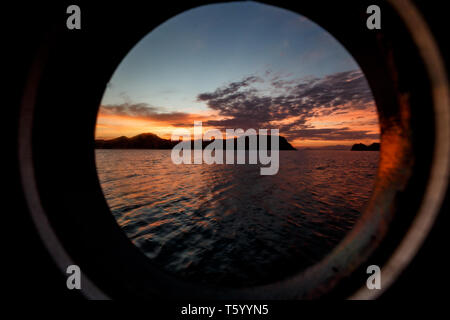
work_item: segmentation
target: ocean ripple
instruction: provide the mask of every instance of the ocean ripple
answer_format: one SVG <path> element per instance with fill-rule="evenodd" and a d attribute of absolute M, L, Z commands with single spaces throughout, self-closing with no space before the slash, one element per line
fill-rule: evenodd
<path fill-rule="evenodd" d="M 284 278 L 319 261 L 337 245 L 357 221 L 370 196 L 378 164 L 378 152 L 361 152 L 321 150 L 280 151 L 280 171 L 275 176 L 260 176 L 259 165 L 175 165 L 171 162 L 170 150 L 96 150 L 97 169 L 104 194 L 113 215 L 132 242 L 155 264 L 166 271 L 188 280 L 231 286 L 242 286 L 266 283 Z"/>

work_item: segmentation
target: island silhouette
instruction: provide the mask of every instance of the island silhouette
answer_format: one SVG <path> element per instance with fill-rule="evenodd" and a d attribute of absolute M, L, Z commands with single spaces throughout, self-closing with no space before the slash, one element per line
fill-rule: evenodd
<path fill-rule="evenodd" d="M 359 144 L 354 144 L 351 149 L 351 151 L 379 151 L 380 149 L 380 143 L 372 143 L 372 144 L 368 146 L 362 143 L 357 143 Z"/>
<path fill-rule="evenodd" d="M 162 138 L 152 133 L 143 133 L 138 135 L 137 135 L 130 138 L 123 136 L 108 140 L 100 139 L 95 140 L 95 148 L 98 149 L 171 149 L 180 142 Z M 279 136 L 279 150 L 296 150 L 283 136 Z M 245 136 L 245 150 L 249 150 L 249 136 Z M 202 147 L 203 149 L 213 141 L 202 140 Z M 271 139 L 264 138 L 267 139 L 267 147 L 271 149 Z M 237 138 L 234 138 L 234 149 L 237 150 Z M 257 149 L 259 149 L 259 135 L 257 135 Z M 191 140 L 191 147 L 193 150 L 194 144 L 194 140 Z M 225 147 L 225 140 L 223 140 L 221 145 Z"/>

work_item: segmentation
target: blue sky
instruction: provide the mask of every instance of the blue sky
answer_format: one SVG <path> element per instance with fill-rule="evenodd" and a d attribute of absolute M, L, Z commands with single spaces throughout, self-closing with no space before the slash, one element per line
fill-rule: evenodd
<path fill-rule="evenodd" d="M 150 132 L 168 138 L 175 127 L 192 127 L 194 120 L 202 120 L 206 128 L 276 128 L 295 145 L 315 146 L 375 142 L 379 137 L 379 126 L 373 97 L 365 77 L 348 51 L 325 30 L 307 18 L 296 13 L 276 7 L 249 1 L 207 5 L 188 10 L 168 20 L 146 35 L 125 57 L 111 78 L 103 97 L 97 121 L 96 138 L 106 138 Z"/>
<path fill-rule="evenodd" d="M 314 76 L 319 77 L 341 71 L 357 69 L 357 64 L 341 44 L 322 28 L 310 20 L 291 11 L 255 2 L 239 2 L 237 3 L 214 4 L 195 8 L 173 17 L 155 29 L 142 39 L 129 53 L 116 70 L 105 93 L 102 104 L 115 104 L 130 100 L 134 102 L 144 102 L 168 111 L 197 110 L 206 109 L 205 104 L 195 100 L 199 93 L 212 91 L 227 83 L 239 80 L 248 75 L 264 75 L 267 70 L 283 74 L 284 78 Z"/>

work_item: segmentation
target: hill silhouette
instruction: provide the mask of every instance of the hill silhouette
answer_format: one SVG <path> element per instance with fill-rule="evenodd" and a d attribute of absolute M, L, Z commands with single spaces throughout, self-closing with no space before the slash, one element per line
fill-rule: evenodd
<path fill-rule="evenodd" d="M 95 140 L 95 148 L 98 149 L 171 149 L 180 141 L 173 141 L 168 139 L 164 139 L 152 133 L 143 133 L 130 138 L 123 136 L 112 139 L 106 140 L 101 139 Z M 296 150 L 283 136 L 279 136 L 279 150 Z M 248 150 L 249 141 L 249 137 L 245 136 L 245 150 Z M 204 148 L 212 142 L 210 141 L 202 141 L 202 148 Z M 268 147 L 270 150 L 272 140 L 265 137 L 268 142 Z M 234 149 L 237 150 L 237 138 L 234 138 Z M 257 135 L 257 149 L 259 149 L 259 135 Z M 193 146 L 194 141 L 191 139 L 191 147 L 193 150 L 194 144 Z M 222 140 L 223 147 L 225 148 L 226 140 Z"/>
<path fill-rule="evenodd" d="M 351 149 L 351 151 L 379 151 L 380 149 L 380 143 L 372 143 L 372 144 L 368 146 L 364 144 L 360 143 L 358 144 L 354 144 Z"/>

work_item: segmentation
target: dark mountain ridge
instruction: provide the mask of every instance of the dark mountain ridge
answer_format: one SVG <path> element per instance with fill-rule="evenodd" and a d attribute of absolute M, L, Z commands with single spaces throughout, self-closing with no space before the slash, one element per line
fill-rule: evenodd
<path fill-rule="evenodd" d="M 167 139 L 163 139 L 152 133 L 143 133 L 130 138 L 123 136 L 107 140 L 95 140 L 95 148 L 98 149 L 171 149 L 180 142 Z M 279 150 L 296 150 L 283 136 L 279 136 Z M 245 136 L 245 150 L 249 150 L 249 137 Z M 202 143 L 202 149 L 203 149 L 212 142 L 203 140 Z M 269 150 L 271 147 L 271 140 L 265 137 L 268 143 L 267 143 Z M 237 138 L 234 138 L 234 149 L 237 150 Z M 259 135 L 257 135 L 257 149 L 259 149 Z M 226 140 L 222 140 L 223 149 L 226 145 Z M 193 150 L 194 144 L 194 140 L 191 140 L 191 147 Z"/>

